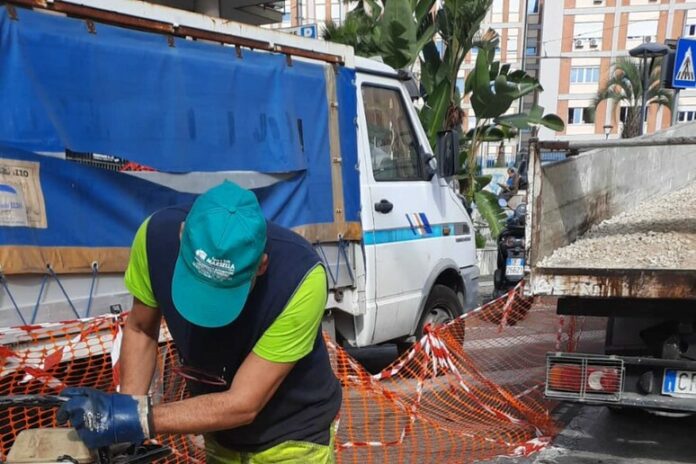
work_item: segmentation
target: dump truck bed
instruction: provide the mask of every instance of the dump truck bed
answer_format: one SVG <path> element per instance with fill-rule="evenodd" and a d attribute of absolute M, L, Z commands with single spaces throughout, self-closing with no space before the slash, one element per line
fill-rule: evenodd
<path fill-rule="evenodd" d="M 696 299 L 696 138 L 689 137 L 696 127 L 691 123 L 647 137 L 626 141 L 587 143 L 585 147 L 606 145 L 602 148 L 569 156 L 563 161 L 542 166 L 540 153 L 545 149 L 573 149 L 565 143 L 533 143 L 530 152 L 527 229 L 529 272 L 527 290 L 530 294 L 569 297 L 613 297 L 671 299 Z"/>

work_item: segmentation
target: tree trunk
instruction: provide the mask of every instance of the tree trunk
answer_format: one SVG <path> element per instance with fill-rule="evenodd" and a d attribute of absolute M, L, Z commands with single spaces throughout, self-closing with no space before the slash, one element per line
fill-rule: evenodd
<path fill-rule="evenodd" d="M 628 107 L 627 112 L 626 119 L 622 131 L 621 138 L 632 138 L 641 135 L 641 112 L 640 108 L 632 107 Z"/>

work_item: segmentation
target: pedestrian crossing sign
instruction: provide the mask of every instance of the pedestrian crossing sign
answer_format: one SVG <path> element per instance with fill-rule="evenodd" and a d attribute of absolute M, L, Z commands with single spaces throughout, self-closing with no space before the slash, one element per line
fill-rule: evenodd
<path fill-rule="evenodd" d="M 679 39 L 675 58 L 673 79 L 672 80 L 672 87 L 681 89 L 686 88 L 696 88 L 696 71 L 694 68 L 694 51 L 696 51 L 696 40 L 688 39 Z"/>

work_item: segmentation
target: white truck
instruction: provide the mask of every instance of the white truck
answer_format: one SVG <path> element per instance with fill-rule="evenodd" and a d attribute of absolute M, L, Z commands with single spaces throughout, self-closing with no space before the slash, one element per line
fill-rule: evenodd
<path fill-rule="evenodd" d="M 526 291 L 534 296 L 557 297 L 557 314 L 576 317 L 590 316 L 607 318 L 606 333 L 603 349 L 589 353 L 547 353 L 546 397 L 567 401 L 610 406 L 615 410 L 634 407 L 672 413 L 695 413 L 696 409 L 696 212 L 692 196 L 696 185 L 696 140 L 693 136 L 695 124 L 684 124 L 653 135 L 628 140 L 580 142 L 535 142 L 531 144 L 527 217 L 528 273 Z M 543 153 L 565 151 L 570 155 L 563 161 L 542 165 Z"/>
<path fill-rule="evenodd" d="M 122 146 L 136 154 L 129 157 L 89 145 L 89 140 L 71 145 L 87 128 L 70 126 L 73 112 L 88 125 L 100 123 L 109 107 L 63 93 L 62 75 L 78 85 L 76 93 L 90 87 L 96 99 L 109 92 L 113 72 L 96 83 L 100 56 L 114 52 L 134 84 L 151 78 L 154 72 L 161 81 L 155 113 L 165 113 L 185 99 L 212 98 L 219 102 L 234 101 L 236 86 L 253 84 L 219 72 L 216 52 L 223 51 L 242 66 L 252 62 L 257 66 L 276 66 L 284 72 L 299 68 L 326 75 L 327 107 L 322 121 L 303 121 L 304 146 L 310 145 L 309 124 L 325 128 L 319 138 L 328 141 L 324 155 L 331 173 L 326 194 L 335 219 L 329 225 L 282 222 L 288 209 L 279 208 L 271 218 L 300 232 L 315 244 L 327 267 L 331 291 L 327 307 L 327 327 L 349 345 L 360 347 L 388 341 L 407 342 L 422 333 L 425 324 L 445 322 L 476 306 L 478 298 L 478 276 L 473 225 L 462 202 L 449 183 L 457 157 L 453 134 L 441 135 L 438 156 L 434 156 L 405 84 L 411 77 L 376 61 L 356 57 L 349 47 L 249 26 L 135 0 L 7 1 L 0 14 L 0 82 L 33 82 L 52 75 L 36 85 L 44 99 L 55 93 L 58 114 L 42 107 L 26 121 L 46 120 L 75 136 L 56 130 L 59 149 L 29 144 L 44 135 L 19 126 L 29 109 L 22 105 L 11 85 L 0 89 L 1 112 L 0 159 L 9 168 L 0 183 L 8 185 L 7 196 L 19 191 L 15 206 L 25 204 L 26 216 L 15 215 L 0 224 L 2 284 L 0 288 L 0 325 L 5 326 L 71 319 L 130 307 L 131 299 L 123 285 L 125 236 L 115 245 L 97 244 L 95 254 L 87 247 L 74 247 L 67 232 L 53 242 L 41 234 L 72 214 L 68 202 L 50 203 L 62 193 L 59 185 L 43 178 L 65 165 L 96 170 L 124 168 L 125 159 L 158 169 L 114 174 L 192 196 L 227 178 L 253 189 L 286 182 L 288 173 L 254 172 L 243 169 L 182 169 L 173 173 L 161 168 L 150 154 L 138 152 L 136 140 Z M 218 123 L 211 104 L 207 120 L 214 128 L 195 126 L 199 113 L 189 113 L 182 130 L 211 144 L 232 135 L 215 132 Z M 229 94 L 204 95 L 200 88 L 213 87 L 210 81 L 191 87 L 184 83 L 197 77 L 188 70 L 209 67 L 217 72 L 215 79 L 229 82 Z M 352 97 L 355 114 L 349 113 L 350 104 L 337 104 L 336 78 L 342 69 L 354 72 Z M 168 47 L 164 62 L 135 68 L 127 64 L 153 47 Z M 93 242 L 119 228 L 118 223 L 102 231 L 98 220 L 75 214 L 72 221 L 87 221 L 82 225 Z M 17 185 L 8 180 L 14 166 L 38 162 L 40 174 L 27 169 L 27 180 Z M 356 166 L 346 166 L 345 140 L 352 138 Z M 81 207 L 100 199 L 86 190 L 78 197 Z M 269 92 L 282 92 L 283 82 L 271 76 Z M 41 45 L 31 49 L 32 31 L 44 34 Z M 358 206 L 353 225 L 346 217 L 351 201 Z M 145 214 L 123 226 L 131 235 Z M 167 129 L 168 119 L 157 120 L 152 133 Z M 11 150 L 23 144 L 31 146 L 24 158 Z M 315 168 L 310 157 L 299 161 L 307 173 Z M 352 132 L 336 122 L 351 116 Z M 29 200 L 38 183 L 45 197 Z M 129 98 L 129 92 L 113 97 L 114 106 Z M 251 150 L 239 164 L 245 167 L 256 154 Z M 174 62 L 176 76 L 162 70 Z M 286 116 L 270 112 L 268 121 Z M 70 182 L 62 187 L 75 190 L 81 187 Z M 341 173 L 346 197 L 340 198 Z M 257 138 L 264 138 L 266 129 L 265 123 Z M 359 187 L 349 192 L 350 179 Z M 79 47 L 70 41 L 80 34 Z M 98 182 L 83 176 L 76 181 Z M 251 119 L 255 108 L 246 106 Z M 175 153 L 177 140 L 168 148 Z M 101 47 L 93 56 L 91 46 Z M 316 104 L 310 97 L 304 105 Z M 147 117 L 131 113 L 132 118 Z"/>

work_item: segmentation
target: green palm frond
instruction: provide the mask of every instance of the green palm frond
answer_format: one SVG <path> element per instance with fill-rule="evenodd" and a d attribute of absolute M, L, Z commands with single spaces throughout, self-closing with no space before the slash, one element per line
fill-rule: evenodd
<path fill-rule="evenodd" d="M 485 190 L 481 190 L 474 193 L 474 200 L 479 213 L 489 227 L 492 239 L 497 239 L 505 226 L 506 215 L 498 203 L 497 197 L 491 192 Z"/>
<path fill-rule="evenodd" d="M 643 98 L 643 78 L 645 69 L 642 60 L 636 60 L 626 57 L 617 59 L 613 66 L 613 70 L 611 76 L 598 91 L 593 100 L 591 106 L 592 111 L 596 111 L 597 107 L 604 101 L 609 101 L 613 103 L 612 111 L 614 120 L 618 121 L 618 112 L 621 107 L 628 108 L 622 136 L 632 136 L 641 132 L 636 128 L 641 126 L 640 115 Z M 649 75 L 646 104 L 664 106 L 673 109 L 674 101 L 674 95 L 672 91 L 663 88 L 661 84 L 661 73 L 662 59 L 656 59 L 648 71 Z"/>

